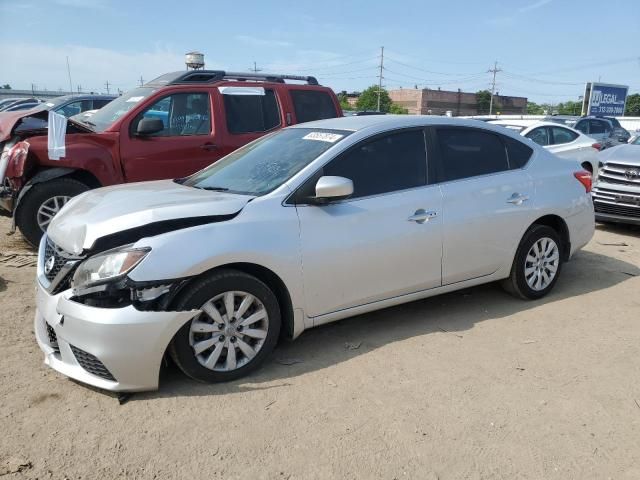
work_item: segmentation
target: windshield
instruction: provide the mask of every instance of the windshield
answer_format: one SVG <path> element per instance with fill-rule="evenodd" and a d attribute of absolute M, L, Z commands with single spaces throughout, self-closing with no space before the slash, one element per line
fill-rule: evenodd
<path fill-rule="evenodd" d="M 102 132 L 112 124 L 132 109 L 141 101 L 151 95 L 157 89 L 149 87 L 140 87 L 129 91 L 115 99 L 100 109 L 88 119 L 80 120 L 90 125 L 95 131 Z"/>
<path fill-rule="evenodd" d="M 67 96 L 62 96 L 51 99 L 48 99 L 45 103 L 45 105 L 51 109 L 60 105 L 68 101 L 74 97 L 73 95 L 65 95 Z"/>
<path fill-rule="evenodd" d="M 305 128 L 292 128 L 282 130 L 261 138 L 230 154 L 204 170 L 193 175 L 185 180 L 183 184 L 191 187 L 259 196 L 270 192 L 284 183 L 319 156 L 351 133 L 347 131 Z"/>

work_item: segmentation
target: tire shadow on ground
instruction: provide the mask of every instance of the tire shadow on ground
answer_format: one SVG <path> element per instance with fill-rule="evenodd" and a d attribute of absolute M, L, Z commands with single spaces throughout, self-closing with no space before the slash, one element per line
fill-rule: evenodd
<path fill-rule="evenodd" d="M 495 283 L 483 285 L 349 318 L 308 330 L 293 342 L 281 341 L 271 358 L 257 371 L 242 379 L 222 384 L 201 384 L 189 379 L 172 364 L 163 368 L 159 391 L 136 394 L 131 401 L 172 397 L 217 395 L 275 388 L 285 388 L 290 385 L 286 380 L 314 371 L 323 369 L 371 352 L 386 345 L 413 337 L 445 332 L 453 333 L 459 336 L 479 322 L 507 317 L 522 311 L 611 287 L 640 275 L 640 268 L 630 263 L 598 253 L 579 251 L 570 262 L 564 264 L 561 276 L 552 292 L 544 298 L 536 301 L 526 301 L 514 298 L 506 293 Z M 354 349 L 346 348 L 346 343 L 358 346 Z"/>

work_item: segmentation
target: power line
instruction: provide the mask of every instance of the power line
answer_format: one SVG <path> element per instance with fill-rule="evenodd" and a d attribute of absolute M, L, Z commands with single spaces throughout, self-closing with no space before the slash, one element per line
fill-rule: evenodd
<path fill-rule="evenodd" d="M 394 59 L 388 56 L 387 60 L 400 65 L 427 73 L 438 75 L 447 76 L 458 76 L 473 75 L 480 74 L 486 72 L 463 73 L 465 74 L 453 73 L 449 73 L 433 71 L 411 65 Z"/>

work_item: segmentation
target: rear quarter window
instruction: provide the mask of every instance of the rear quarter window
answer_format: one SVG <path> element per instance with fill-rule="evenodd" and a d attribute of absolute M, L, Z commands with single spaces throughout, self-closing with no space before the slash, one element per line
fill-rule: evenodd
<path fill-rule="evenodd" d="M 533 153 L 533 149 L 521 142 L 511 138 L 502 136 L 502 138 L 505 144 L 507 152 L 509 165 L 510 169 L 517 169 L 522 168 L 527 164 Z"/>
<path fill-rule="evenodd" d="M 292 99 L 297 122 L 301 123 L 310 121 L 337 117 L 337 112 L 331 95 L 327 91 L 309 90 L 290 90 L 290 94 Z"/>

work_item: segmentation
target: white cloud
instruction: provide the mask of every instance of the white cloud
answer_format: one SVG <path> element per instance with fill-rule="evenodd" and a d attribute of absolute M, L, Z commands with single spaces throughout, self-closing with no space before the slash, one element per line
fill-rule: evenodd
<path fill-rule="evenodd" d="M 522 13 L 537 9 L 542 7 L 545 5 L 549 4 L 552 0 L 538 0 L 538 1 L 529 5 L 519 8 L 518 11 Z"/>
<path fill-rule="evenodd" d="M 245 35 L 236 35 L 235 39 L 247 45 L 259 47 L 288 47 L 292 46 L 292 43 L 286 41 L 272 40 Z"/>
<path fill-rule="evenodd" d="M 137 86 L 141 75 L 148 81 L 164 73 L 184 69 L 184 54 L 165 48 L 158 47 L 154 51 L 125 53 L 107 49 L 86 47 L 79 45 L 52 46 L 41 44 L 30 44 L 1 42 L 0 47 L 0 56 L 3 60 L 3 65 L 12 67 L 5 70 L 2 81 L 10 84 L 16 89 L 30 88 L 32 83 L 41 88 L 68 90 L 69 84 L 65 57 L 69 56 L 73 86 L 75 90 L 79 84 L 86 91 L 105 91 L 105 81 L 110 82 L 112 92 L 119 88 L 124 91 Z M 207 68 L 221 68 L 216 64 L 207 62 Z"/>

